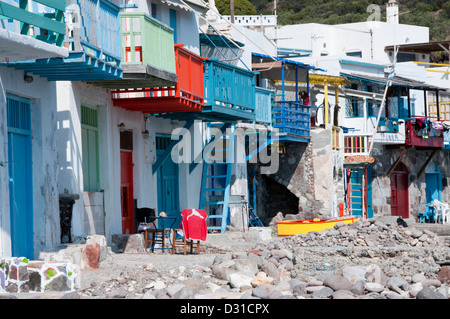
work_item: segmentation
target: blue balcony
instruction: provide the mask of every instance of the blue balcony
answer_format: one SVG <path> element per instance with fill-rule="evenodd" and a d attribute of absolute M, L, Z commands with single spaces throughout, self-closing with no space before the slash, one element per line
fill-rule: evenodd
<path fill-rule="evenodd" d="M 255 122 L 270 125 L 272 124 L 272 90 L 264 89 L 265 88 L 256 87 L 255 94 Z"/>
<path fill-rule="evenodd" d="M 293 101 L 275 101 L 273 109 L 273 127 L 279 129 L 279 140 L 283 141 L 304 142 L 308 143 L 310 138 L 310 108 L 308 105 L 304 105 L 299 102 Z"/>
<path fill-rule="evenodd" d="M 114 2 L 107 0 L 69 0 L 65 9 L 66 21 L 67 32 L 63 45 L 69 49 L 69 57 L 41 59 L 14 62 L 5 65 L 44 77 L 51 81 L 98 81 L 122 78 L 121 57 L 119 7 Z M 50 2 L 42 0 L 38 2 Z"/>
<path fill-rule="evenodd" d="M 252 55 L 252 66 L 254 71 L 258 71 L 261 79 L 271 79 L 275 85 L 275 89 L 274 100 L 272 110 L 272 126 L 278 129 L 280 141 L 291 142 L 303 142 L 308 143 L 310 139 L 310 110 L 309 101 L 301 99 L 299 96 L 301 92 L 309 92 L 309 70 L 323 70 L 307 64 L 291 60 L 254 53 Z"/>
<path fill-rule="evenodd" d="M 205 60 L 204 66 L 205 104 L 202 111 L 203 115 L 215 120 L 230 121 L 242 120 L 255 121 L 255 73 L 238 67 L 213 60 Z"/>

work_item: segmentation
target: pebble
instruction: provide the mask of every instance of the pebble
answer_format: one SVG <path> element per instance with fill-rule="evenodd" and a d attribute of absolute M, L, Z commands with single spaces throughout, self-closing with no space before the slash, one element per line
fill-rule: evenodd
<path fill-rule="evenodd" d="M 134 272 L 122 273 L 118 278 L 93 285 L 80 292 L 81 297 L 86 296 L 93 298 L 127 298 L 160 299 L 176 298 L 191 299 L 283 299 L 287 298 L 310 299 L 450 299 L 450 267 L 438 265 L 437 261 L 450 260 L 450 250 L 440 238 L 433 233 L 416 229 L 412 227 L 406 228 L 371 220 L 366 220 L 349 225 L 339 223 L 329 230 L 274 239 L 269 243 L 260 243 L 248 250 L 217 254 L 210 266 L 176 266 L 172 269 L 160 269 L 157 265 L 149 264 Z"/>

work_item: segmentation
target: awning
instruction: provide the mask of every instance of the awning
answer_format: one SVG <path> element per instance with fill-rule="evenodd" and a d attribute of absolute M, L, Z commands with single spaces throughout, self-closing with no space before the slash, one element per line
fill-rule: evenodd
<path fill-rule="evenodd" d="M 272 57 L 268 55 L 252 52 L 252 58 L 254 59 L 263 60 L 253 64 L 251 65 L 256 67 L 255 71 L 257 71 L 258 65 L 260 62 L 261 68 L 267 68 L 267 66 L 271 63 L 279 61 L 280 62 L 284 62 L 285 66 L 286 65 L 296 66 L 307 70 L 326 71 L 322 69 L 305 63 L 283 58 L 276 57 Z M 279 67 L 283 63 L 275 63 L 275 67 Z"/>
<path fill-rule="evenodd" d="M 167 4 L 170 8 L 170 6 L 189 11 L 191 10 L 191 8 L 197 11 L 202 11 L 206 10 L 206 7 L 201 0 L 183 0 L 183 3 L 179 0 L 161 0 L 162 3 Z"/>
<path fill-rule="evenodd" d="M 424 82 L 414 80 L 398 76 L 394 76 L 392 83 L 393 86 L 398 86 L 413 89 L 431 90 L 435 90 L 446 91 L 448 88 L 443 88 L 428 84 Z M 351 78 L 359 80 L 364 81 L 375 83 L 383 85 L 386 85 L 388 78 L 386 77 L 379 77 L 357 74 L 353 74 L 341 73 L 341 75 L 346 77 L 350 79 Z"/>
<path fill-rule="evenodd" d="M 450 41 L 438 41 L 434 42 L 419 43 L 407 44 L 402 44 L 396 46 L 400 52 L 421 53 L 425 54 L 429 54 L 433 52 L 446 51 L 448 52 L 450 47 Z M 394 45 L 390 45 L 385 47 L 385 51 L 394 51 Z"/>

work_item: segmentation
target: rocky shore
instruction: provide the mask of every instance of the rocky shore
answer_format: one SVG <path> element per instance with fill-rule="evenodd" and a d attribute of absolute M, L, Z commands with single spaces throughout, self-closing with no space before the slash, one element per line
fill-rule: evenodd
<path fill-rule="evenodd" d="M 450 299 L 450 250 L 448 241 L 432 232 L 411 227 L 405 227 L 373 220 L 347 225 L 339 222 L 333 229 L 288 237 L 274 237 L 269 241 L 225 249 L 223 244 L 220 248 L 208 245 L 204 246 L 200 255 L 173 255 L 165 253 L 141 254 L 110 253 L 99 269 L 82 273 L 84 284 L 82 288 L 61 296 L 65 298 L 100 299 L 270 299 Z M 131 259 L 142 255 L 148 258 L 134 266 L 122 267 L 117 258 Z M 111 271 L 106 273 L 108 266 Z"/>

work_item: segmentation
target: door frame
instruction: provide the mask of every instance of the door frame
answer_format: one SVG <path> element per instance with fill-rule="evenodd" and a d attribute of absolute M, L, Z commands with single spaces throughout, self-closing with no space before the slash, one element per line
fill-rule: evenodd
<path fill-rule="evenodd" d="M 409 218 L 409 171 L 407 167 L 403 162 L 399 162 L 395 168 L 391 173 L 390 177 L 391 199 L 391 216 L 398 216 L 404 218 L 404 219 Z M 398 178 L 403 178 L 406 188 L 404 191 L 404 196 L 406 197 L 404 201 L 407 204 L 403 205 L 399 205 L 400 202 L 397 200 L 400 198 L 399 193 L 398 182 L 397 184 Z M 394 206 L 394 197 L 396 201 L 396 206 Z M 394 207 L 396 210 L 398 211 L 394 212 Z"/>
<path fill-rule="evenodd" d="M 428 213 L 429 209 L 428 205 L 434 200 L 430 192 L 431 189 L 429 188 L 432 186 L 429 181 L 430 181 L 430 178 L 434 177 L 436 182 L 434 189 L 437 191 L 437 199 L 442 202 L 442 191 L 441 172 L 439 168 L 435 163 L 430 163 L 427 167 L 425 171 L 425 181 L 426 203 L 427 201 L 426 209 Z"/>
<path fill-rule="evenodd" d="M 163 207 L 165 191 L 162 188 L 163 185 L 162 174 L 161 174 L 165 165 L 169 162 L 167 161 L 172 160 L 170 156 L 160 166 L 157 171 L 157 206 L 159 212 L 165 211 L 165 207 Z M 171 136 L 166 134 L 161 134 L 160 133 L 156 134 L 156 145 L 156 149 L 157 147 L 156 154 L 157 158 L 163 154 L 171 141 Z M 175 190 L 176 196 L 176 201 L 178 210 L 180 209 L 180 205 L 179 180 L 179 165 L 175 163 L 172 164 L 175 165 L 175 175 L 177 180 L 176 185 L 177 189 Z M 168 139 L 159 147 L 158 139 Z"/>
<path fill-rule="evenodd" d="M 22 98 L 15 95 L 7 94 L 7 129 L 8 151 L 8 171 L 9 183 L 11 247 L 12 256 L 18 256 L 30 258 L 34 258 L 33 196 L 32 159 L 32 140 L 31 117 L 31 100 Z M 15 151 L 16 147 L 21 147 L 25 154 L 25 162 L 16 161 L 15 156 Z M 15 171 L 17 163 L 23 164 L 18 170 L 18 174 L 23 174 L 20 179 L 25 182 L 20 185 L 16 185 L 16 175 Z M 21 199 L 25 201 L 25 205 L 18 206 L 16 200 L 16 193 L 20 194 Z M 22 141 L 19 146 L 15 141 L 15 137 L 19 137 Z M 17 227 L 26 227 L 19 231 Z M 25 225 L 19 223 L 20 221 L 25 222 Z M 13 105 L 13 101 L 20 104 Z M 16 192 L 16 188 L 21 191 Z M 12 111 L 15 114 L 11 115 Z"/>
<path fill-rule="evenodd" d="M 129 130 L 126 130 L 120 133 L 120 188 L 121 210 L 122 232 L 124 234 L 131 234 L 136 232 L 134 217 L 134 181 L 133 144 L 133 131 Z M 124 162 L 121 158 L 125 156 L 129 157 L 129 166 L 124 166 Z M 124 196 L 124 187 L 127 187 L 126 198 L 126 202 Z M 125 208 L 127 215 L 124 217 Z M 124 176 L 128 176 L 129 177 L 124 180 Z M 126 208 L 123 206 L 126 205 Z"/>

